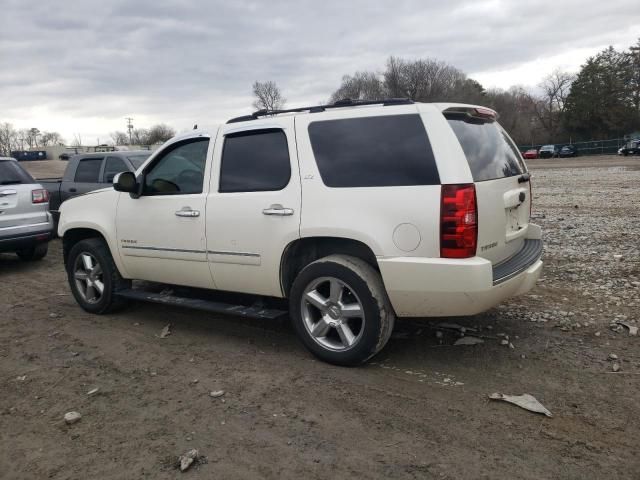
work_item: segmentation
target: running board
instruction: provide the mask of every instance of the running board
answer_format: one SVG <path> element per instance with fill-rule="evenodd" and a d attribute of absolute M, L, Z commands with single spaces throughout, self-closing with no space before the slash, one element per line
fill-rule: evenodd
<path fill-rule="evenodd" d="M 287 315 L 288 311 L 253 305 L 249 306 L 194 298 L 190 298 L 151 292 L 134 289 L 125 289 L 117 292 L 117 296 L 133 300 L 190 308 L 215 313 L 234 315 L 245 317 L 263 319 L 276 319 L 282 316 Z"/>

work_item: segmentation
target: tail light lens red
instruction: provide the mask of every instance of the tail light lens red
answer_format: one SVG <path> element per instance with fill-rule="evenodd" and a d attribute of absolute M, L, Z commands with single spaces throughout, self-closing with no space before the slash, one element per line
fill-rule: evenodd
<path fill-rule="evenodd" d="M 35 189 L 37 190 L 32 190 L 32 203 L 35 204 L 48 203 L 49 201 L 49 194 L 47 190 L 45 189 Z"/>
<path fill-rule="evenodd" d="M 476 255 L 477 243 L 477 204 L 475 188 L 475 184 L 462 184 L 460 185 L 442 185 L 441 198 L 440 252 L 442 258 L 468 258 Z"/>

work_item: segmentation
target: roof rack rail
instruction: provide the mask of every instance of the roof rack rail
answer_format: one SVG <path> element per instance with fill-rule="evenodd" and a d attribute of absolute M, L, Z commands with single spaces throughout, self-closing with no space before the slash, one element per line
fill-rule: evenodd
<path fill-rule="evenodd" d="M 261 117 L 286 113 L 291 113 L 306 112 L 313 113 L 322 112 L 328 109 L 372 105 L 381 105 L 385 106 L 414 104 L 414 101 L 408 98 L 393 98 L 377 100 L 354 100 L 347 98 L 336 101 L 332 104 L 303 107 L 288 109 L 272 110 L 262 109 L 248 115 L 233 118 L 227 121 L 227 124 L 255 120 Z"/>

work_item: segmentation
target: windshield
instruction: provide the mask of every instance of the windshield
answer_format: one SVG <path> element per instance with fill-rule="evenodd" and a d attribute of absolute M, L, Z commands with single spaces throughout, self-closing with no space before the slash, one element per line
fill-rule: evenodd
<path fill-rule="evenodd" d="M 465 154 L 475 182 L 490 180 L 520 175 L 527 171 L 519 151 L 500 125 L 495 122 L 482 121 L 465 115 L 449 114 L 447 120 L 459 141 Z"/>
<path fill-rule="evenodd" d="M 15 161 L 11 160 L 0 160 L 0 185 L 21 184 L 28 184 L 35 183 L 34 179 Z"/>
<path fill-rule="evenodd" d="M 140 167 L 146 160 L 150 155 L 151 153 L 150 151 L 149 154 L 143 154 L 127 156 L 127 157 L 132 164 L 136 169 Z"/>

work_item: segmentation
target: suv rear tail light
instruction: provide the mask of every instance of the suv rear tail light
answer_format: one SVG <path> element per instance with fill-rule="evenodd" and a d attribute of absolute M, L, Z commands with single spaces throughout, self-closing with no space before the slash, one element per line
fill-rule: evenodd
<path fill-rule="evenodd" d="M 462 184 L 460 185 L 442 185 L 441 196 L 440 254 L 444 258 L 467 258 L 475 256 L 477 247 L 477 206 L 475 184 Z"/>
<path fill-rule="evenodd" d="M 47 203 L 49 200 L 49 194 L 47 190 L 45 189 L 35 189 L 37 190 L 32 190 L 32 203 L 35 204 Z"/>

